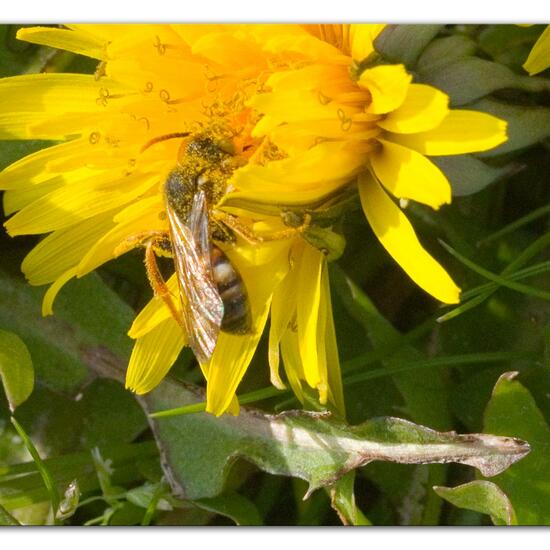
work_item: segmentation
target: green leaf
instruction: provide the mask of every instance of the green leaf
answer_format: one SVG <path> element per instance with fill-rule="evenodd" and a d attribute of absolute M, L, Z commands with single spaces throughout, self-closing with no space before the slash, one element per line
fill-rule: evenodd
<path fill-rule="evenodd" d="M 447 93 L 450 97 L 450 104 L 455 107 L 463 106 L 488 95 L 495 91 L 507 88 L 514 88 L 536 93 L 550 90 L 550 81 L 543 78 L 532 77 L 525 75 L 518 75 L 507 67 L 491 61 L 471 56 L 461 58 L 456 61 L 425 70 L 420 77 L 420 81 L 431 85 Z"/>
<path fill-rule="evenodd" d="M 0 55 L 0 76 L 10 76 L 32 72 L 39 72 L 41 67 L 43 66 L 51 55 L 51 50 L 47 51 L 47 48 L 41 48 L 35 45 L 17 40 L 15 36 L 17 31 L 22 25 L 5 25 L 0 25 L 0 44 L 2 44 L 2 55 Z"/>
<path fill-rule="evenodd" d="M 86 447 L 103 446 L 132 441 L 147 428 L 147 421 L 134 396 L 119 383 L 112 380 L 97 379 L 82 392 L 82 399 L 77 403 L 80 407 L 80 414 L 84 421 L 81 426 L 80 437 L 82 445 Z"/>
<path fill-rule="evenodd" d="M 497 61 L 518 70 L 523 70 L 522 66 L 535 42 L 544 28 L 544 25 L 521 26 L 512 24 L 496 24 L 486 26 L 479 35 L 479 47 L 487 54 Z"/>
<path fill-rule="evenodd" d="M 481 157 L 490 157 L 523 149 L 550 137 L 550 109 L 545 107 L 507 104 L 490 99 L 483 99 L 468 107 L 472 109 L 486 112 L 507 121 L 508 125 L 507 133 L 509 138 L 504 144 L 490 150 L 477 155 Z"/>
<path fill-rule="evenodd" d="M 54 315 L 44 318 L 41 314 L 41 300 L 45 289 L 33 287 L 0 271 L 0 326 L 8 327 L 23 338 L 32 356 L 41 358 L 35 365 L 36 376 L 46 387 L 59 392 L 76 393 L 90 377 L 88 365 L 95 362 L 98 354 L 112 354 L 122 357 L 128 357 L 133 343 L 126 334 L 135 313 L 94 274 L 69 282 L 61 291 L 56 302 Z"/>
<path fill-rule="evenodd" d="M 31 357 L 29 352 L 23 341 L 15 334 L 0 329 L 0 377 L 2 380 L 10 408 L 12 412 L 29 397 L 33 390 L 34 384 L 34 372 Z"/>
<path fill-rule="evenodd" d="M 479 192 L 494 182 L 511 174 L 516 170 L 515 166 L 494 167 L 490 166 L 481 160 L 469 155 L 458 155 L 456 156 L 445 156 L 431 157 L 430 160 L 440 168 L 445 173 L 452 187 L 452 195 L 456 197 L 470 195 Z"/>
<path fill-rule="evenodd" d="M 11 526 L 20 525 L 20 523 L 4 508 L 0 504 L 0 526 Z"/>
<path fill-rule="evenodd" d="M 0 503 L 8 510 L 24 508 L 37 503 L 47 502 L 49 498 L 49 493 L 45 486 L 37 463 L 31 462 L 0 467 Z M 100 490 L 100 485 L 95 465 L 91 453 L 87 451 L 43 460 L 43 464 L 50 473 L 59 492 L 65 491 L 74 479 L 78 479 L 79 488 L 82 493 Z M 138 481 L 143 481 L 144 476 L 137 466 L 140 460 L 150 460 L 154 459 L 158 462 L 158 453 L 154 442 L 149 441 L 138 444 L 111 446 L 102 449 L 101 453 L 103 457 L 110 460 L 114 471 L 112 478 L 114 484 L 134 484 Z"/>
<path fill-rule="evenodd" d="M 170 511 L 173 509 L 172 500 L 168 492 L 168 485 L 163 481 L 156 483 L 152 483 L 148 482 L 138 487 L 133 488 L 126 492 L 125 497 L 129 502 L 146 510 L 151 509 L 151 513 L 157 510 Z"/>
<path fill-rule="evenodd" d="M 472 39 L 464 35 L 453 35 L 447 37 L 439 38 L 432 41 L 426 48 L 418 60 L 417 70 L 421 75 L 428 74 L 462 58 L 469 56 L 475 53 L 476 49 L 476 44 Z"/>
<path fill-rule="evenodd" d="M 195 499 L 193 503 L 202 509 L 222 515 L 231 519 L 237 525 L 243 525 L 254 526 L 263 525 L 263 522 L 255 505 L 247 498 L 234 492 L 230 492 L 219 496 L 199 499 Z"/>
<path fill-rule="evenodd" d="M 206 413 L 151 420 L 151 426 L 164 459 L 164 469 L 176 496 L 192 500 L 216 496 L 222 492 L 227 470 L 237 457 L 243 458 L 269 473 L 301 478 L 309 483 L 309 493 L 320 487 L 333 484 L 347 472 L 377 459 L 410 464 L 457 461 L 478 468 L 487 475 L 494 475 L 521 458 L 529 450 L 522 441 L 477 434 L 462 436 L 451 433 L 442 433 L 396 418 L 377 418 L 356 426 L 348 426 L 338 422 L 325 414 L 302 411 L 291 411 L 278 415 L 270 415 L 251 410 L 242 410 L 238 417 L 227 415 L 217 418 Z M 183 404 L 201 401 L 202 397 L 187 386 L 170 380 L 165 380 L 159 387 L 140 399 L 147 412 L 170 408 Z"/>
<path fill-rule="evenodd" d="M 499 378 L 485 412 L 484 429 L 496 434 L 505 434 L 526 439 L 531 447 L 531 453 L 520 463 L 515 465 L 508 471 L 497 476 L 493 480 L 508 496 L 516 513 L 519 525 L 550 525 L 550 488 L 548 482 L 550 478 L 550 456 L 548 452 L 548 446 L 550 439 L 550 429 L 532 396 L 515 378 L 518 373 L 510 372 L 504 374 Z"/>
<path fill-rule="evenodd" d="M 478 480 L 452 488 L 439 486 L 434 487 L 434 491 L 443 499 L 458 507 L 476 511 L 481 513 L 490 515 L 491 519 L 495 525 L 517 525 L 517 519 L 513 508 L 506 494 L 494 483 L 487 481 Z"/>
<path fill-rule="evenodd" d="M 437 34 L 444 25 L 430 25 L 400 24 L 398 25 L 388 25 L 374 42 L 375 50 L 381 54 L 387 60 L 393 62 L 400 62 L 404 64 L 409 68 L 413 68 L 418 58 L 424 49 Z"/>
<path fill-rule="evenodd" d="M 23 337 L 33 357 L 41 358 L 35 365 L 35 374 L 38 384 L 30 398 L 18 409 L 18 419 L 24 424 L 33 440 L 50 454 L 63 454 L 87 447 L 109 445 L 131 441 L 147 428 L 147 421 L 133 394 L 126 391 L 119 382 L 92 379 L 102 375 L 99 366 L 113 361 L 125 365 L 133 342 L 125 335 L 135 313 L 95 274 L 69 283 L 59 293 L 54 316 L 41 317 L 41 299 L 45 289 L 33 287 L 18 279 L 0 271 L 0 326 L 8 326 Z M 96 367 L 92 373 L 90 366 Z"/>
<path fill-rule="evenodd" d="M 389 370 L 398 369 L 405 363 L 423 359 L 423 354 L 411 345 L 397 346 L 404 337 L 378 311 L 372 302 L 350 278 L 336 265 L 331 265 L 331 281 L 346 307 L 352 316 L 362 324 L 368 337 L 376 349 L 394 349 L 398 350 L 382 361 L 383 367 Z M 407 412 L 414 421 L 440 428 L 447 428 L 452 424 L 446 401 L 446 392 L 440 372 L 433 370 L 429 377 L 425 377 L 422 384 L 418 385 L 418 374 L 413 370 L 402 372 L 396 372 L 392 377 L 405 401 Z M 370 371 L 366 371 L 362 374 L 368 375 Z"/>

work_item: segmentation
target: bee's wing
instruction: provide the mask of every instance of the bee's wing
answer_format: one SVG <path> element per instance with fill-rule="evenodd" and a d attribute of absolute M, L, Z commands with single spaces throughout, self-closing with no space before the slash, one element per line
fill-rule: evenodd
<path fill-rule="evenodd" d="M 171 207 L 167 205 L 175 267 L 179 284 L 182 307 L 182 320 L 192 349 L 200 363 L 204 363 L 209 360 L 214 350 L 222 321 L 224 309 L 222 301 L 212 277 L 210 254 L 209 221 L 206 201 L 203 191 L 195 194 L 190 216 L 187 224 L 183 223 Z"/>

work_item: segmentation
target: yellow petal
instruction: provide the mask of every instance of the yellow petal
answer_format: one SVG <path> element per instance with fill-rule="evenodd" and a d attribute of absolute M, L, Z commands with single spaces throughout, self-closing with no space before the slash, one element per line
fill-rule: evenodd
<path fill-rule="evenodd" d="M 37 184 L 52 178 L 57 172 L 50 169 L 51 163 L 61 158 L 71 157 L 85 147 L 88 140 L 78 139 L 70 141 L 53 146 L 44 148 L 20 159 L 6 167 L 0 173 L 0 189 L 18 189 L 24 185 Z"/>
<path fill-rule="evenodd" d="M 278 240 L 268 241 L 250 246 L 250 243 L 241 238 L 231 249 L 232 258 L 237 257 L 236 265 L 249 267 L 265 265 L 273 261 L 273 258 L 288 250 L 289 242 L 284 240 Z M 256 224 L 254 224 L 253 233 L 262 235 L 261 231 L 256 231 Z M 269 235 L 269 232 L 262 234 Z"/>
<path fill-rule="evenodd" d="M 446 303 L 458 303 L 460 290 L 441 266 L 426 251 L 419 242 L 412 226 L 400 209 L 396 206 L 370 174 L 364 172 L 359 179 L 359 188 L 361 203 L 366 216 L 375 234 L 381 243 L 394 259 L 419 286 L 439 300 Z"/>
<path fill-rule="evenodd" d="M 65 23 L 64 26 L 74 31 L 78 31 L 89 34 L 106 41 L 119 40 L 125 35 L 131 33 L 137 33 L 146 29 L 150 31 L 152 25 L 128 24 L 121 23 L 121 24 L 110 23 L 102 24 L 92 24 L 88 23 L 76 24 Z"/>
<path fill-rule="evenodd" d="M 275 92 L 292 90 L 309 91 L 322 89 L 325 95 L 332 96 L 326 89 L 336 84 L 338 90 L 342 89 L 351 91 L 355 89 L 355 84 L 350 80 L 348 68 L 342 65 L 318 64 L 312 64 L 297 69 L 274 72 L 266 81 L 266 86 Z M 319 95 L 316 99 L 321 99 Z"/>
<path fill-rule="evenodd" d="M 260 267 L 244 269 L 237 265 L 247 289 L 252 315 L 252 326 L 249 333 L 244 335 L 239 335 L 220 332 L 214 353 L 210 361 L 206 366 L 208 374 L 207 393 L 207 405 L 206 410 L 218 416 L 225 412 L 230 404 L 253 356 L 266 322 L 273 291 L 288 269 L 288 261 L 287 256 L 283 254 L 277 258 L 271 263 Z"/>
<path fill-rule="evenodd" d="M 386 25 L 384 24 L 350 24 L 350 31 L 351 53 L 353 59 L 359 62 L 368 57 L 374 50 L 373 42 Z"/>
<path fill-rule="evenodd" d="M 167 320 L 172 318 L 168 307 L 160 297 L 155 296 L 150 300 L 137 316 L 134 320 L 128 334 L 129 338 L 137 339 L 141 338 Z M 179 292 L 179 288 L 177 278 L 174 273 L 166 282 L 176 308 L 180 309 Z M 183 330 L 180 326 L 182 332 Z"/>
<path fill-rule="evenodd" d="M 491 149 L 506 141 L 507 137 L 506 133 L 507 123 L 491 115 L 481 112 L 466 110 L 451 110 L 439 126 L 431 130 L 415 134 L 393 134 L 385 136 L 390 140 L 415 150 L 422 154 L 435 156 L 442 155 L 453 155 L 484 151 Z"/>
<path fill-rule="evenodd" d="M 69 269 L 64 273 L 49 287 L 44 296 L 42 304 L 42 316 L 48 316 L 53 314 L 53 303 L 57 295 L 61 289 L 70 279 L 74 277 L 75 273 L 75 269 Z"/>
<path fill-rule="evenodd" d="M 31 285 L 41 285 L 54 281 L 70 268 L 75 268 L 81 260 L 94 245 L 113 226 L 112 215 L 106 214 L 76 224 L 68 228 L 53 232 L 32 249 L 22 262 L 21 269 Z"/>
<path fill-rule="evenodd" d="M 229 71 L 244 67 L 250 70 L 255 70 L 256 74 L 265 66 L 264 56 L 259 48 L 254 44 L 236 37 L 227 32 L 213 33 L 204 35 L 193 43 L 193 53 L 212 60 L 221 65 Z"/>
<path fill-rule="evenodd" d="M 343 388 L 337 343 L 335 331 L 327 266 L 325 265 L 322 275 L 321 284 L 321 306 L 326 308 L 326 320 L 324 333 L 321 337 L 321 342 L 323 349 L 320 353 L 325 356 L 328 385 L 328 398 L 334 406 L 343 419 L 345 416 L 345 409 Z"/>
<path fill-rule="evenodd" d="M 279 350 L 281 341 L 291 322 L 296 313 L 296 305 L 298 277 L 297 279 L 298 270 L 292 268 L 287 275 L 277 287 L 274 293 L 271 306 L 270 327 L 269 335 L 268 358 L 271 374 L 270 378 L 273 385 L 278 388 L 283 389 L 285 386 L 280 377 L 279 372 L 280 355 Z"/>
<path fill-rule="evenodd" d="M 336 46 L 323 39 L 323 25 L 318 25 L 274 24 L 265 24 L 261 25 L 250 25 L 248 30 L 258 44 L 264 51 L 276 54 L 296 54 L 309 60 L 314 61 L 320 60 L 324 61 L 342 58 L 342 53 Z"/>
<path fill-rule="evenodd" d="M 264 166 L 253 164 L 249 164 L 236 171 L 232 179 L 232 183 L 238 190 L 280 197 L 284 200 L 286 193 L 293 193 L 300 194 L 304 192 L 311 191 L 316 197 L 320 198 L 336 189 L 341 185 L 350 181 L 365 164 L 366 158 L 359 149 L 342 142 L 326 142 L 317 145 L 306 152 L 297 156 L 282 160 L 271 162 Z"/>
<path fill-rule="evenodd" d="M 305 242 L 299 261 L 299 269 L 297 295 L 297 323 L 300 355 L 302 360 L 304 376 L 306 381 L 310 387 L 317 388 L 319 384 L 323 382 L 323 373 L 319 370 L 322 365 L 319 360 L 317 343 L 318 331 L 320 297 L 321 275 L 324 259 L 320 251 Z"/>
<path fill-rule="evenodd" d="M 327 368 L 328 370 L 326 351 L 326 328 L 328 311 L 327 302 L 324 296 L 323 276 L 326 272 L 327 267 L 323 257 L 322 264 L 321 274 L 319 282 L 319 299 L 316 338 L 317 358 L 317 364 L 316 368 L 318 381 L 314 387 L 318 392 L 320 405 L 326 405 L 328 400 L 329 388 Z M 306 367 L 303 372 L 307 372 Z"/>
<path fill-rule="evenodd" d="M 149 392 L 162 381 L 177 358 L 181 350 L 186 343 L 182 329 L 174 319 L 170 318 L 159 324 L 145 335 L 136 340 L 130 359 L 126 376 L 126 387 L 138 394 L 143 394 Z"/>
<path fill-rule="evenodd" d="M 404 102 L 396 109 L 391 112 L 376 124 L 388 131 L 398 133 L 415 133 L 422 132 L 433 129 L 439 125 L 447 115 L 449 111 L 448 107 L 449 99 L 447 95 L 433 87 L 421 84 L 411 84 L 408 89 Z"/>
<path fill-rule="evenodd" d="M 451 203 L 451 187 L 445 176 L 440 169 L 420 153 L 388 141 L 380 140 L 383 148 L 371 156 L 371 164 L 377 177 L 388 191 L 392 193 L 395 197 L 414 200 L 438 209 L 442 204 Z"/>
<path fill-rule="evenodd" d="M 302 363 L 300 355 L 298 337 L 297 333 L 291 330 L 287 330 L 284 334 L 281 341 L 281 352 L 286 376 L 292 390 L 300 402 L 304 404 L 305 400 L 302 385 L 304 378 Z"/>
<path fill-rule="evenodd" d="M 40 183 L 40 185 L 23 185 L 19 188 L 5 191 L 3 198 L 4 214 L 8 216 L 46 195 L 58 189 L 64 185 L 63 176 L 56 176 L 47 181 Z"/>
<path fill-rule="evenodd" d="M 372 98 L 370 105 L 366 109 L 366 113 L 381 114 L 388 113 L 399 107 L 405 100 L 412 77 L 406 70 L 405 65 L 380 65 L 362 72 L 358 82 L 360 87 L 369 91 Z"/>
<path fill-rule="evenodd" d="M 357 141 L 368 141 L 380 134 L 380 129 L 375 125 L 370 123 L 354 122 L 349 128 L 340 120 L 335 118 L 331 120 L 317 120 L 313 121 L 283 124 L 273 129 L 270 133 L 270 140 L 290 156 L 295 156 L 303 153 L 315 146 L 320 140 Z"/>
<path fill-rule="evenodd" d="M 125 243 L 134 236 L 144 236 L 149 232 L 167 230 L 167 224 L 165 220 L 159 218 L 159 212 L 155 207 L 159 206 L 159 196 L 154 196 L 144 200 L 138 201 L 117 215 L 115 219 L 118 223 L 109 231 L 98 237 L 82 258 L 77 268 L 77 276 L 81 277 L 113 258 L 127 251 L 122 249 L 119 254 L 117 248 Z M 132 240 L 133 246 L 142 244 L 138 241 Z M 132 210 L 132 216 L 128 216 L 127 211 Z"/>
<path fill-rule="evenodd" d="M 17 38 L 31 43 L 49 46 L 98 59 L 106 59 L 106 41 L 100 37 L 83 29 L 75 30 L 62 29 L 53 27 L 39 27 L 26 28 L 20 29 L 17 33 Z"/>
<path fill-rule="evenodd" d="M 253 136 L 260 137 L 266 135 L 280 124 L 304 121 L 331 120 L 340 120 L 340 118 L 349 118 L 358 109 L 352 109 L 332 101 L 325 104 L 321 99 L 318 92 L 310 90 L 296 89 L 285 89 L 280 91 L 261 94 L 254 96 L 248 101 L 248 105 L 264 115 L 253 130 Z"/>
<path fill-rule="evenodd" d="M 90 218 L 107 211 L 121 206 L 138 197 L 158 181 L 158 174 L 144 174 L 136 173 L 125 177 L 109 174 L 101 174 L 80 182 L 78 186 L 74 182 L 52 192 L 30 204 L 20 211 L 6 222 L 5 227 L 10 235 L 37 234 L 53 231 L 67 227 L 84 219 Z"/>
<path fill-rule="evenodd" d="M 523 67 L 531 75 L 538 73 L 550 67 L 550 25 L 545 28 L 545 29 L 533 47 Z"/>
<path fill-rule="evenodd" d="M 211 34 L 218 34 L 229 33 L 230 28 L 228 25 L 218 24 L 177 24 L 172 26 L 173 30 L 179 35 L 182 40 L 192 47 L 204 37 Z"/>
<path fill-rule="evenodd" d="M 0 80 L 0 116 L 8 113 L 12 116 L 19 116 L 21 120 L 17 125 L 14 120 L 8 130 L 0 126 L 0 138 L 5 139 L 19 138 L 24 139 L 29 138 L 27 128 L 31 120 L 35 123 L 47 121 L 55 115 L 64 115 L 68 113 L 78 113 L 80 117 L 85 113 L 92 113 L 96 116 L 105 112 L 109 103 L 105 96 L 123 96 L 134 91 L 111 79 L 105 78 L 96 81 L 93 75 L 41 73 L 4 78 Z M 52 131 L 52 139 L 57 139 L 58 133 Z M 45 129 L 44 139 L 48 139 Z"/>

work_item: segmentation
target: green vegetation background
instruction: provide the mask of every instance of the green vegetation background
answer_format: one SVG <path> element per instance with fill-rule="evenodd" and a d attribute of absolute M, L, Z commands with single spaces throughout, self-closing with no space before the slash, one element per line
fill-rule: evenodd
<path fill-rule="evenodd" d="M 148 420 L 139 403 L 111 374 L 124 368 L 133 342 L 125 335 L 134 315 L 152 296 L 143 270 L 141 251 L 132 252 L 83 279 L 71 283 L 59 294 L 54 318 L 41 319 L 40 301 L 45 289 L 29 287 L 20 272 L 20 262 L 40 237 L 10 238 L 0 231 L 0 369 L 34 367 L 35 381 L 31 395 L 15 412 L 18 423 L 11 423 L 8 400 L 0 394 L 0 523 L 215 525 L 248 524 L 277 525 L 338 525 L 342 522 L 381 525 L 489 525 L 493 523 L 550 524 L 550 286 L 548 249 L 550 245 L 550 83 L 548 71 L 533 80 L 520 68 L 543 26 L 522 28 L 511 25 L 405 26 L 379 46 L 387 57 L 405 62 L 418 80 L 434 84 L 450 94 L 452 105 L 494 112 L 509 121 L 510 142 L 482 157 L 438 160 L 454 186 L 453 204 L 436 212 L 412 203 L 406 210 L 423 243 L 449 271 L 464 290 L 463 303 L 443 323 L 435 320 L 451 312 L 416 287 L 383 250 L 358 209 L 348 211 L 341 223 L 347 246 L 344 255 L 331 268 L 334 314 L 342 363 L 349 424 L 358 424 L 372 417 L 398 416 L 440 431 L 484 432 L 527 439 L 533 451 L 490 483 L 464 465 L 402 465 L 375 461 L 345 478 L 336 495 L 322 488 L 303 501 L 308 482 L 293 475 L 274 475 L 268 459 L 262 469 L 241 458 L 227 471 L 218 495 L 211 486 L 202 494 L 196 479 L 222 476 L 216 455 L 221 438 L 204 414 L 158 420 L 195 435 L 189 451 L 170 431 L 160 433 L 167 472 L 194 472 L 190 483 L 198 498 L 182 499 L 170 491 Z M 48 70 L 92 73 L 96 66 L 92 60 L 15 41 L 15 25 L 0 25 L 0 77 Z M 264 341 L 239 391 L 256 407 L 271 412 L 299 407 L 289 393 L 262 392 L 269 384 Z M 201 385 L 203 381 L 190 353 L 183 353 L 170 375 L 172 380 Z M 47 144 L 37 142 L 1 142 L 0 168 Z M 171 400 L 160 393 L 143 405 L 154 411 Z M 231 432 L 221 430 L 225 445 L 233 445 Z M 354 295 L 349 292 L 349 279 L 358 287 Z M 497 276 L 492 282 L 478 266 Z M 450 253 L 439 241 L 449 244 L 456 253 Z M 517 370 L 517 378 L 500 376 Z M 510 280 L 524 285 L 509 289 Z M 459 487 L 456 491 L 434 487 Z"/>

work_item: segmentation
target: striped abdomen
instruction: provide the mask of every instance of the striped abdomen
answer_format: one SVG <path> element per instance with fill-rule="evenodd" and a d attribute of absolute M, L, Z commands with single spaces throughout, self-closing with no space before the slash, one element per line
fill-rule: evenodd
<path fill-rule="evenodd" d="M 246 288 L 239 273 L 233 266 L 223 251 L 216 246 L 212 244 L 211 258 L 211 262 L 213 278 L 224 306 L 224 314 L 221 326 L 221 330 L 231 333 L 243 334 L 249 331 L 251 326 L 251 316 L 249 303 Z"/>

